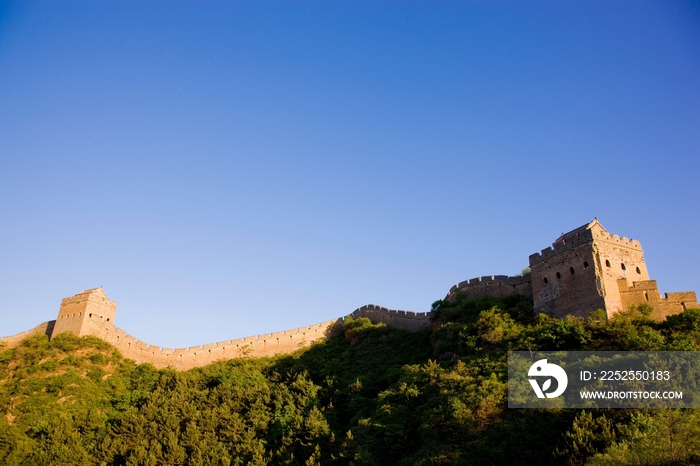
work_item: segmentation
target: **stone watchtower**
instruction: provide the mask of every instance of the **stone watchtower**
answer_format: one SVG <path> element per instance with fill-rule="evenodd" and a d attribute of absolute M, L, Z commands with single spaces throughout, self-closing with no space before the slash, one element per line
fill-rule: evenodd
<path fill-rule="evenodd" d="M 64 332 L 71 332 L 78 336 L 92 334 L 91 328 L 95 323 L 110 322 L 114 322 L 117 303 L 109 299 L 101 287 L 83 291 L 75 295 L 62 300 L 58 315 L 51 336 L 52 338 L 57 335 Z"/>
<path fill-rule="evenodd" d="M 604 309 L 609 317 L 633 305 L 648 303 L 654 307 L 652 317 L 662 320 L 666 315 L 678 313 L 692 307 L 698 307 L 697 298 L 694 292 L 668 293 L 662 299 L 655 281 L 649 279 L 641 245 L 638 241 L 608 233 L 596 219 L 589 223 L 562 235 L 548 248 L 529 256 L 533 299 L 535 311 L 561 317 L 568 315 L 584 316 L 594 309 Z"/>

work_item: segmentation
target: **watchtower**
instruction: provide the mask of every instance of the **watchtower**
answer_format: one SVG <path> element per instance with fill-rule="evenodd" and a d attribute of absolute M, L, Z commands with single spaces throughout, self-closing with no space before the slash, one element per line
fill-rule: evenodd
<path fill-rule="evenodd" d="M 535 311 L 561 317 L 568 315 L 585 316 L 592 310 L 604 309 L 609 317 L 634 305 L 649 304 L 653 309 L 651 317 L 662 321 L 666 316 L 682 312 L 687 309 L 700 307 L 694 291 L 666 293 L 662 298 L 655 280 L 650 280 L 640 242 L 608 233 L 596 219 L 589 223 L 562 235 L 550 247 L 530 256 L 532 294 Z"/>
<path fill-rule="evenodd" d="M 630 283 L 650 280 L 639 241 L 629 239 L 608 233 L 596 219 L 589 223 L 562 235 L 549 247 L 529 257 L 535 311 L 561 317 L 568 315 L 586 316 L 591 310 L 605 309 L 609 317 L 625 308 L 628 304 L 621 295 L 618 281 L 622 279 Z"/>
<path fill-rule="evenodd" d="M 117 303 L 109 299 L 103 289 L 101 287 L 92 289 L 85 290 L 73 296 L 62 299 L 58 315 L 51 336 L 52 337 L 64 332 L 71 332 L 78 336 L 88 335 L 92 333 L 90 323 L 114 322 Z"/>

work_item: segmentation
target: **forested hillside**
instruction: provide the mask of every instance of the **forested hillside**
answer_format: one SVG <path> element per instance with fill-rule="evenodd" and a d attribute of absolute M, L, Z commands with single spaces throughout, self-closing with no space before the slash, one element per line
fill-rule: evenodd
<path fill-rule="evenodd" d="M 187 371 L 160 370 L 124 359 L 114 348 L 95 338 L 63 334 L 50 341 L 44 335 L 27 339 L 14 349 L 0 349 L 0 465 L 264 465 L 461 465 L 698 464 L 700 460 L 700 415 L 693 410 L 516 410 L 507 408 L 507 350 L 700 350 L 700 310 L 689 310 L 657 324 L 648 318 L 649 309 L 641 307 L 608 321 L 599 312 L 586 319 L 533 317 L 531 302 L 518 298 L 469 300 L 461 295 L 454 303 L 439 301 L 433 305 L 435 330 L 412 333 L 348 318 L 340 335 L 294 354 L 268 359 L 241 358 Z"/>

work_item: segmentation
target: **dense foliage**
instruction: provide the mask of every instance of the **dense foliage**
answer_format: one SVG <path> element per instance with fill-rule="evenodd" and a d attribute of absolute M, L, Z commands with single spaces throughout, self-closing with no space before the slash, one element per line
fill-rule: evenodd
<path fill-rule="evenodd" d="M 643 305 L 609 321 L 599 312 L 586 319 L 533 316 L 531 303 L 518 297 L 470 300 L 461 295 L 454 302 L 438 301 L 433 305 L 436 331 L 409 333 L 365 320 L 347 318 L 341 335 L 292 355 L 263 359 L 236 359 L 188 371 L 158 370 L 149 364 L 136 365 L 100 339 L 63 334 L 50 341 L 44 336 L 30 337 L 17 347 L 0 353 L 0 465 L 72 465 L 95 464 L 161 465 L 326 464 L 353 465 L 530 465 L 697 464 L 700 460 L 700 415 L 691 410 L 508 410 L 506 401 L 507 350 L 700 350 L 700 310 L 689 310 L 658 324 L 648 319 L 649 309 Z"/>

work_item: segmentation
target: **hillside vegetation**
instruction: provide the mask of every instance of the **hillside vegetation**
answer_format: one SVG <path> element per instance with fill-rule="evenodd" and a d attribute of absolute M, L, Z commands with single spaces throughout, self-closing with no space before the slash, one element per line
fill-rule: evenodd
<path fill-rule="evenodd" d="M 148 364 L 137 365 L 97 338 L 63 334 L 50 341 L 44 336 L 31 337 L 12 349 L 0 351 L 0 465 L 405 465 L 620 465 L 698 464 L 700 460 L 700 413 L 690 410 L 516 410 L 507 408 L 507 350 L 700 350 L 700 310 L 689 310 L 658 324 L 649 320 L 649 309 L 641 307 L 607 321 L 600 312 L 587 319 L 534 317 L 531 302 L 517 298 L 469 300 L 460 295 L 455 302 L 436 301 L 433 306 L 437 330 L 409 333 L 363 319 L 346 319 L 341 335 L 293 354 L 274 358 L 231 360 L 188 371 L 158 370 Z"/>

